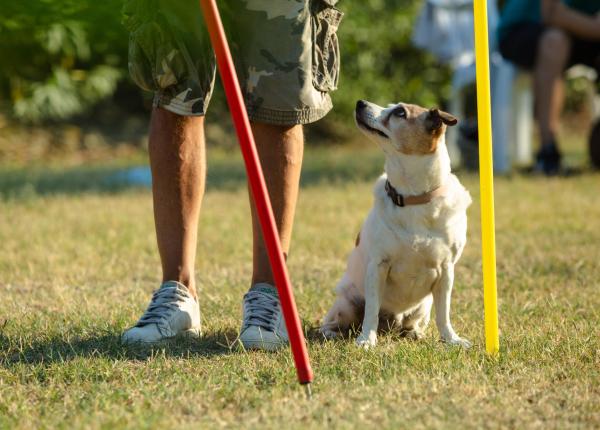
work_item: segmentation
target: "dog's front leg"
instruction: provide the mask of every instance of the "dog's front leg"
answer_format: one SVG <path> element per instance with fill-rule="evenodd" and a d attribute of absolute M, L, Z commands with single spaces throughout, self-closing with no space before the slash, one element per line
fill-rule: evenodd
<path fill-rule="evenodd" d="M 371 260 L 368 264 L 365 279 L 365 307 L 364 318 L 362 326 L 362 331 L 356 341 L 357 345 L 366 349 L 375 346 L 377 341 L 377 332 L 379 320 L 379 314 L 381 303 L 381 298 L 386 280 L 389 270 L 389 262 L 386 260 Z"/>
<path fill-rule="evenodd" d="M 436 317 L 436 324 L 442 340 L 447 343 L 455 345 L 459 345 L 468 348 L 472 345 L 470 341 L 460 338 L 455 332 L 450 323 L 450 310 L 451 296 L 454 278 L 454 268 L 453 264 L 449 264 L 442 268 L 442 272 L 441 277 L 433 289 L 433 294 Z"/>

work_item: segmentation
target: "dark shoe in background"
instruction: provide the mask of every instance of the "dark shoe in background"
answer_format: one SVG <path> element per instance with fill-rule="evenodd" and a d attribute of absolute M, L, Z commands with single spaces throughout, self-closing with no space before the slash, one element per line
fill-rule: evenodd
<path fill-rule="evenodd" d="M 562 156 L 557 147 L 556 142 L 552 141 L 551 142 L 544 144 L 537 154 L 536 157 L 535 171 L 545 174 L 547 176 L 553 176 L 558 175 L 561 171 L 561 160 Z"/>
<path fill-rule="evenodd" d="M 590 159 L 592 166 L 596 169 L 600 169 L 600 119 L 594 125 L 590 134 L 589 141 L 589 153 Z"/>

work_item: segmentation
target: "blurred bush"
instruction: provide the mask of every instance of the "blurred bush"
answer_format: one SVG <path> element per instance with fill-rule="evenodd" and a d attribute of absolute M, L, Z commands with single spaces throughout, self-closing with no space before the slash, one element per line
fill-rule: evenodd
<path fill-rule="evenodd" d="M 118 82 L 126 77 L 127 63 L 127 33 L 120 24 L 120 11 L 123 1 L 117 0 L 88 1 L 84 0 L 22 0 L 15 2 L 4 0 L 2 4 L 0 16 L 0 57 L 2 61 L 0 68 L 0 100 L 11 100 L 11 113 L 18 119 L 29 122 L 39 122 L 43 120 L 63 120 L 84 112 L 101 100 L 114 92 Z"/>
<path fill-rule="evenodd" d="M 122 0 L 23 0 L 16 2 L 3 0 L 0 18 L 0 100 L 8 100 L 8 109 L 12 117 L 20 121 L 33 122 L 65 120 L 86 112 L 101 100 L 113 95 L 118 85 L 133 87 L 127 72 L 127 53 L 128 35 L 121 23 Z M 358 98 L 366 98 L 381 103 L 401 100 L 431 105 L 440 103 L 448 94 L 450 72 L 445 68 L 440 66 L 429 56 L 413 48 L 410 41 L 413 23 L 421 3 L 416 0 L 342 0 L 338 5 L 346 14 L 339 31 L 342 55 L 342 74 L 338 91 L 334 93 L 335 108 L 331 119 L 349 116 Z M 213 114 L 223 110 L 222 95 L 217 91 L 215 103 L 210 107 Z"/>
<path fill-rule="evenodd" d="M 348 116 L 354 108 L 357 99 L 364 98 L 383 104 L 399 101 L 412 102 L 428 106 L 441 104 L 450 95 L 450 70 L 436 62 L 431 55 L 417 49 L 413 46 L 410 39 L 416 18 L 423 1 L 407 0 L 342 0 L 337 4 L 345 13 L 339 32 L 342 58 L 339 90 L 333 94 L 336 108 L 334 115 Z"/>

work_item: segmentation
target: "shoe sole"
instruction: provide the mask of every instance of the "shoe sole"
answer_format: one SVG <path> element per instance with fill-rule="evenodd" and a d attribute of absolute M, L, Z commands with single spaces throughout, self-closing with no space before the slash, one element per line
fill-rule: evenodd
<path fill-rule="evenodd" d="M 263 340 L 249 341 L 244 341 L 240 339 L 240 342 L 244 349 L 249 350 L 275 351 L 288 346 L 287 342 L 284 343 L 280 342 L 268 342 Z"/>
<path fill-rule="evenodd" d="M 200 328 L 193 328 L 185 331 L 175 336 L 176 338 L 179 337 L 189 338 L 196 339 L 201 337 L 202 333 Z"/>
<path fill-rule="evenodd" d="M 121 341 L 122 345 L 154 346 L 168 343 L 175 340 L 192 340 L 200 338 L 202 334 L 201 328 L 192 328 L 179 333 L 175 336 L 167 338 L 160 339 L 156 341 L 145 341 L 141 340 L 131 341 Z"/>

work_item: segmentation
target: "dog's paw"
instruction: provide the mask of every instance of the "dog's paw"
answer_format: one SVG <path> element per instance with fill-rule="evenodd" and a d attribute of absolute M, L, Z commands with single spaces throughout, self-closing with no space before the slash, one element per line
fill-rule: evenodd
<path fill-rule="evenodd" d="M 410 340 L 412 340 L 416 341 L 424 338 L 424 333 L 421 331 L 416 330 L 412 329 L 414 330 L 403 330 L 400 332 L 400 336 Z"/>
<path fill-rule="evenodd" d="M 340 336 L 340 332 L 339 331 L 330 329 L 325 327 L 321 327 L 319 330 L 325 339 L 330 340 L 334 339 Z"/>
<path fill-rule="evenodd" d="M 468 349 L 472 347 L 472 343 L 469 340 L 461 338 L 457 336 L 449 339 L 443 339 L 443 342 L 453 346 L 459 346 L 465 349 Z"/>
<path fill-rule="evenodd" d="M 356 345 L 361 348 L 366 350 L 375 347 L 377 343 L 377 338 L 375 337 L 363 335 L 361 334 L 356 340 Z"/>

